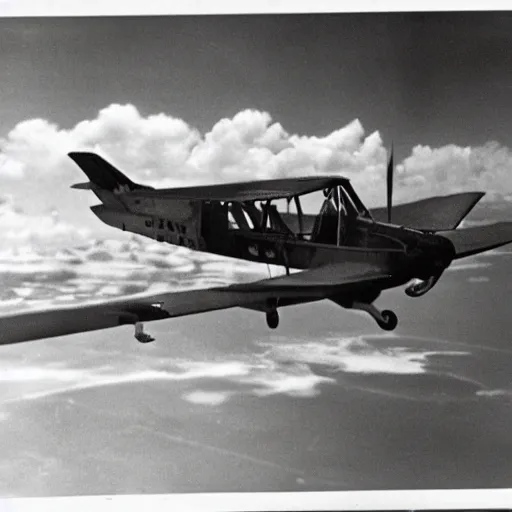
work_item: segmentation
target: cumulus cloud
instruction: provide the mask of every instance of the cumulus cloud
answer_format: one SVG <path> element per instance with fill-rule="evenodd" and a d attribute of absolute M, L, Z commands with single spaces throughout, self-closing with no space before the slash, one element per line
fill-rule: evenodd
<path fill-rule="evenodd" d="M 0 250 L 33 246 L 43 246 L 49 248 L 65 244 L 74 245 L 82 243 L 86 240 L 90 233 L 86 228 L 77 229 L 77 227 L 61 219 L 56 211 L 35 215 L 29 215 L 16 205 L 12 196 L 6 196 L 0 199 Z"/>
<path fill-rule="evenodd" d="M 12 180 L 23 177 L 37 180 L 43 188 L 45 183 L 58 180 L 68 186 L 79 174 L 78 168 L 65 156 L 70 150 L 93 150 L 108 158 L 134 179 L 158 186 L 174 186 L 197 182 L 219 182 L 297 176 L 308 174 L 342 174 L 351 178 L 364 199 L 373 204 L 382 203 L 387 153 L 379 132 L 366 134 L 362 123 L 357 119 L 325 136 L 291 134 L 267 112 L 246 109 L 229 118 L 220 119 L 207 133 L 202 134 L 184 120 L 162 113 L 144 116 L 132 105 L 113 104 L 99 111 L 97 118 L 82 121 L 69 129 L 61 128 L 49 120 L 35 119 L 24 121 L 15 126 L 1 142 L 0 170 L 2 177 Z M 511 190 L 512 178 L 509 172 L 512 162 L 511 151 L 494 141 L 479 147 L 461 147 L 450 144 L 437 148 L 421 145 L 416 146 L 405 160 L 397 165 L 396 182 L 397 200 L 415 199 L 433 194 L 480 188 L 496 194 Z"/>
<path fill-rule="evenodd" d="M 438 148 L 420 145 L 413 148 L 412 154 L 397 166 L 397 184 L 402 194 L 414 197 L 427 193 L 438 194 L 466 190 L 482 190 L 488 192 L 490 199 L 503 196 L 508 199 L 512 188 L 512 180 L 510 174 L 510 170 L 512 166 L 512 154 L 510 150 L 496 142 L 491 141 L 482 146 L 472 147 L 462 147 L 451 144 Z"/>
<path fill-rule="evenodd" d="M 385 154 L 379 134 L 375 132 L 365 139 L 362 124 L 356 120 L 324 137 L 289 135 L 279 123 L 273 122 L 269 113 L 249 109 L 240 112 L 230 119 L 221 119 L 204 136 L 184 121 L 162 113 L 145 117 L 132 105 L 113 104 L 100 111 L 96 119 L 83 121 L 70 129 L 62 129 L 46 120 L 36 119 L 21 122 L 0 142 L 3 154 L 2 168 L 9 177 L 31 176 L 40 179 L 68 173 L 71 165 L 65 154 L 72 150 L 93 150 L 111 159 L 134 178 L 161 185 L 186 181 L 210 181 L 215 182 L 302 175 L 308 173 L 355 173 L 385 163 Z"/>

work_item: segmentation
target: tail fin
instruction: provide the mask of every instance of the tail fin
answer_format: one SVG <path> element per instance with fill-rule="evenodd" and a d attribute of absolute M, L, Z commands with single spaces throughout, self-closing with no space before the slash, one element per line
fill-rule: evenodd
<path fill-rule="evenodd" d="M 91 183 L 80 184 L 74 185 L 73 188 L 97 190 L 98 189 L 116 194 L 143 189 L 152 189 L 152 187 L 138 184 L 134 182 L 108 162 L 98 155 L 94 153 L 86 152 L 72 152 L 67 154 L 81 169 L 86 174 Z"/>

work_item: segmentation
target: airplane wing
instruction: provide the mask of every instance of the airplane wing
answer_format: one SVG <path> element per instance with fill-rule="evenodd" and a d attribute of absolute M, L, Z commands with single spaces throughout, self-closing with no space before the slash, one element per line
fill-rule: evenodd
<path fill-rule="evenodd" d="M 392 276 L 373 264 L 358 262 L 343 262 L 321 266 L 304 271 L 254 282 L 230 285 L 229 289 L 244 292 L 258 292 L 267 290 L 288 292 L 293 291 L 298 293 L 311 292 L 315 290 L 326 294 L 342 288 L 347 289 L 360 286 L 370 281 L 381 280 Z"/>
<path fill-rule="evenodd" d="M 89 152 L 71 152 L 67 155 L 76 163 L 89 178 L 90 182 L 73 185 L 72 188 L 83 189 L 94 189 L 95 187 L 111 191 L 116 190 L 123 190 L 123 195 L 137 199 L 167 199 L 200 201 L 204 200 L 227 201 L 242 201 L 265 200 L 287 198 L 320 190 L 348 182 L 347 178 L 336 176 L 315 176 L 232 183 L 212 185 L 205 185 L 167 189 L 156 189 L 152 187 L 136 183 L 99 155 Z"/>
<path fill-rule="evenodd" d="M 499 222 L 493 224 L 440 232 L 438 234 L 448 239 L 453 243 L 456 254 L 456 259 L 473 255 L 493 249 L 507 244 L 512 242 L 512 222 Z"/>
<path fill-rule="evenodd" d="M 224 287 L 167 293 L 50 309 L 24 312 L 0 316 L 0 345 L 10 344 L 102 329 L 140 322 L 156 320 L 236 307 L 245 307 L 251 309 L 257 309 L 269 299 L 276 298 L 294 299 L 303 302 L 318 300 L 344 291 L 348 293 L 372 281 L 378 281 L 391 277 L 377 267 L 359 263 L 341 263 L 308 270 L 287 276 L 282 276 L 245 284 L 236 284 Z"/>
<path fill-rule="evenodd" d="M 207 290 L 196 290 L 130 298 L 41 310 L 24 312 L 0 316 L 0 344 L 8 344 L 85 332 L 114 327 L 127 324 L 133 324 L 138 321 L 150 321 L 227 308 L 236 306 L 238 297 L 220 292 L 214 289 Z"/>
<path fill-rule="evenodd" d="M 269 180 L 211 185 L 197 186 L 167 189 L 147 190 L 138 190 L 126 193 L 126 197 L 160 199 L 226 201 L 249 201 L 288 198 L 317 191 L 346 182 L 346 178 L 335 176 L 328 176 L 324 177 L 307 177 Z"/>
<path fill-rule="evenodd" d="M 456 228 L 485 194 L 481 192 L 469 192 L 442 196 L 433 197 L 409 203 L 393 206 L 392 213 L 392 223 L 415 229 L 431 231 L 450 230 Z M 387 208 L 377 208 L 371 210 L 371 214 L 374 219 L 379 222 L 387 222 Z"/>

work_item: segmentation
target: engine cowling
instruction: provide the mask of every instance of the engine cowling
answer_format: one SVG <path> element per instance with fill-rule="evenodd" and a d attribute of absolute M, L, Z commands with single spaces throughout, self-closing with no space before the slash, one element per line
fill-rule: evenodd
<path fill-rule="evenodd" d="M 408 286 L 405 290 L 406 294 L 411 297 L 418 297 L 422 296 L 432 289 L 439 280 L 443 273 L 457 255 L 454 246 L 450 241 L 443 237 L 435 235 L 431 235 L 428 239 L 414 248 L 418 255 L 415 264 L 416 272 L 415 281 Z"/>

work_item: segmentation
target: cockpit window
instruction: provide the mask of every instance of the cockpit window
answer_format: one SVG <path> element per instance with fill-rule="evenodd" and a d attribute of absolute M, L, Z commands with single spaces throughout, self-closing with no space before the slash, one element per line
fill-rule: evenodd
<path fill-rule="evenodd" d="M 223 224 L 225 229 L 242 233 L 247 232 L 266 232 L 297 240 L 309 241 L 332 245 L 342 245 L 352 239 L 354 233 L 352 228 L 354 220 L 358 217 L 368 217 L 367 211 L 355 194 L 351 194 L 352 189 L 347 183 L 336 187 L 312 192 L 279 200 L 235 201 L 228 201 L 219 205 L 224 211 Z M 212 212 L 208 213 L 205 205 L 205 213 L 203 221 L 204 226 L 210 226 Z M 220 215 L 216 220 L 217 224 L 221 221 Z M 205 232 L 212 231 L 205 227 Z"/>
<path fill-rule="evenodd" d="M 231 203 L 229 207 L 229 216 L 230 226 L 232 226 L 232 229 L 236 229 L 249 230 L 254 229 L 250 218 L 239 203 Z"/>
<path fill-rule="evenodd" d="M 282 218 L 278 211 L 276 206 L 272 205 L 268 205 L 268 213 L 270 224 L 271 229 L 276 232 L 286 234 L 292 234 L 292 232 Z"/>
<path fill-rule="evenodd" d="M 318 215 L 312 232 L 311 241 L 324 244 L 336 244 L 338 237 L 338 220 L 339 216 L 342 223 L 340 227 L 344 228 L 344 219 L 346 215 L 346 212 L 343 207 L 340 217 L 334 203 L 331 195 L 326 198 Z"/>

